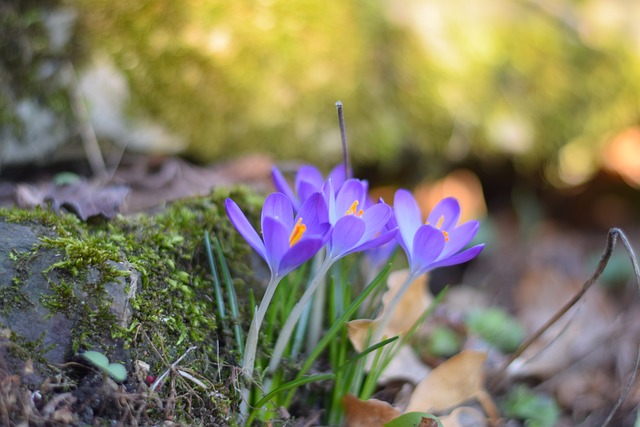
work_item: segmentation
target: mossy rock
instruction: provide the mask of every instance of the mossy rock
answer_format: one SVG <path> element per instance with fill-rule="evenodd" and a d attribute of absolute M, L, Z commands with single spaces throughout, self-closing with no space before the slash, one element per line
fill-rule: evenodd
<path fill-rule="evenodd" d="M 136 368 L 143 362 L 149 365 L 148 375 L 158 377 L 181 356 L 189 353 L 179 364 L 209 386 L 198 399 L 177 399 L 174 420 L 199 425 L 225 425 L 236 402 L 232 390 L 237 359 L 232 332 L 217 319 L 211 278 L 204 245 L 204 233 L 209 232 L 219 239 L 240 296 L 249 294 L 244 288 L 256 281 L 251 265 L 253 261 L 249 248 L 233 228 L 224 213 L 223 200 L 229 196 L 240 204 L 249 216 L 258 216 L 261 199 L 242 188 L 233 190 L 218 189 L 211 196 L 181 201 L 152 216 L 143 214 L 106 221 L 82 222 L 73 215 L 40 210 L 0 209 L 0 332 L 0 340 L 5 343 L 0 363 L 14 373 L 24 372 L 26 366 L 33 366 L 30 382 L 37 385 L 43 378 L 59 374 L 81 385 L 88 369 L 78 370 L 78 354 L 83 350 L 94 350 L 105 354 L 111 362 L 124 363 L 130 374 L 122 387 L 132 390 L 143 385 Z M 174 380 L 164 389 L 187 393 L 197 387 L 183 379 Z M 150 409 L 145 413 L 149 420 L 162 420 L 165 414 L 157 408 L 157 413 Z M 248 327 L 246 304 L 241 300 L 241 322 L 244 329 Z M 78 417 L 77 422 L 93 422 Z M 119 419 L 117 414 L 111 414 L 110 419 Z"/>

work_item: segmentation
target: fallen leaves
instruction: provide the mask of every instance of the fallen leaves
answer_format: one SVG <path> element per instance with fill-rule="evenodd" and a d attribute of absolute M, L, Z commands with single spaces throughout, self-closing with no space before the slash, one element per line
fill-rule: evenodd
<path fill-rule="evenodd" d="M 406 333 L 430 305 L 433 299 L 427 291 L 425 274 L 412 283 L 392 314 L 389 323 L 381 335 L 388 338 Z M 390 274 L 387 284 L 389 290 L 384 294 L 382 299 L 383 309 L 381 313 L 375 320 L 361 319 L 352 321 L 347 324 L 349 337 L 356 350 L 362 352 L 367 346 L 367 341 L 378 326 L 380 321 L 386 314 L 388 306 L 395 295 L 408 276 L 408 269 L 394 271 Z M 371 345 L 376 343 L 368 343 Z"/>
<path fill-rule="evenodd" d="M 478 399 L 489 416 L 494 419 L 498 419 L 498 412 L 484 388 L 484 370 L 483 366 L 487 356 L 485 352 L 465 350 L 444 362 L 430 372 L 417 386 L 408 404 L 407 411 L 412 412 L 440 412 L 451 408 L 472 399 Z"/>
<path fill-rule="evenodd" d="M 92 217 L 101 216 L 107 218 L 112 218 L 119 213 L 130 191 L 128 187 L 121 185 L 100 185 L 83 180 L 74 183 L 60 186 L 56 185 L 52 185 L 45 199 L 51 201 L 52 209 L 57 210 L 63 207 L 73 212 L 81 219 L 85 221 Z"/>
<path fill-rule="evenodd" d="M 399 410 L 392 407 L 389 403 L 375 399 L 371 399 L 364 401 L 359 399 L 351 394 L 347 394 L 342 400 L 345 412 L 345 427 L 384 427 L 385 423 L 397 417 L 401 414 Z"/>
<path fill-rule="evenodd" d="M 425 274 L 412 283 L 392 314 L 389 323 L 380 336 L 388 338 L 405 334 L 416 322 L 419 318 L 429 307 L 434 300 L 427 291 Z M 371 337 L 376 331 L 382 318 L 386 312 L 386 308 L 408 276 L 408 270 L 398 270 L 390 274 L 387 284 L 389 290 L 382 296 L 383 310 L 376 320 L 362 319 L 353 320 L 347 324 L 349 337 L 355 349 L 360 353 L 375 342 L 369 342 Z M 395 379 L 401 379 L 415 383 L 422 379 L 429 371 L 428 367 L 422 363 L 411 348 L 405 345 L 399 351 L 380 375 L 379 382 L 383 383 Z M 372 355 L 367 359 L 371 362 Z"/>
<path fill-rule="evenodd" d="M 486 352 L 464 350 L 441 364 L 430 372 L 417 386 L 412 394 L 404 415 L 416 413 L 427 414 L 443 412 L 471 400 L 478 400 L 492 424 L 496 423 L 499 417 L 498 410 L 484 387 L 484 363 L 486 359 Z M 351 395 L 347 395 L 343 400 L 348 427 L 369 426 L 367 427 L 384 426 L 387 421 L 396 420 L 400 415 L 400 411 L 394 408 L 388 403 L 373 399 L 362 401 Z M 443 427 L 454 427 L 470 425 L 481 426 L 486 423 L 486 417 L 478 411 L 471 408 L 459 407 L 442 419 Z M 407 420 L 407 424 L 396 425 L 423 425 L 415 423 L 411 424 Z M 473 420 L 474 424 L 469 424 L 467 420 Z M 397 426 L 391 423 L 387 426 Z"/>
<path fill-rule="evenodd" d="M 510 372 L 517 376 L 537 376 L 543 378 L 548 378 L 562 371 L 575 361 L 589 354 L 590 364 L 602 366 L 612 360 L 613 356 L 611 346 L 601 345 L 604 341 L 612 336 L 619 327 L 616 321 L 617 315 L 608 297 L 601 288 L 593 287 L 584 296 L 581 301 L 560 319 L 535 342 L 510 367 Z M 579 291 L 585 278 L 584 268 L 580 256 L 581 249 L 572 240 L 555 237 L 551 228 L 545 235 L 545 239 L 534 248 L 530 255 L 530 261 L 518 286 L 514 292 L 518 318 L 530 334 L 535 331 Z"/>
<path fill-rule="evenodd" d="M 498 419 L 499 413 L 484 387 L 484 363 L 487 356 L 485 352 L 465 350 L 445 361 L 432 370 L 418 358 L 410 347 L 405 345 L 391 361 L 390 366 L 396 366 L 385 371 L 385 380 L 400 379 L 409 381 L 417 385 L 410 398 L 405 413 L 428 413 L 445 411 L 473 399 L 478 400 L 493 423 Z M 433 301 L 426 288 L 426 275 L 413 283 L 391 316 L 391 320 L 380 336 L 387 337 L 406 334 L 429 307 Z M 372 344 L 368 341 L 375 331 L 391 300 L 408 275 L 408 271 L 400 270 L 391 274 L 388 281 L 388 290 L 382 297 L 383 309 L 381 315 L 374 320 L 360 319 L 348 323 L 349 337 L 357 350 L 362 351 Z M 362 402 L 351 396 L 345 398 L 344 404 L 348 421 L 347 426 L 366 426 L 384 425 L 385 419 L 393 413 L 388 405 L 374 399 Z M 447 418 L 447 426 L 454 427 L 465 425 L 458 419 L 466 416 L 456 412 Z M 422 425 L 414 423 L 405 425 Z"/>

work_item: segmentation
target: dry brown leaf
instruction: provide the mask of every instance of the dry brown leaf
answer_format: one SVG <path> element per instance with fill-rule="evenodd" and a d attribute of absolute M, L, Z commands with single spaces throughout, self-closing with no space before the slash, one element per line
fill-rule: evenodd
<path fill-rule="evenodd" d="M 107 218 L 112 218 L 119 213 L 130 191 L 129 187 L 122 185 L 104 185 L 100 183 L 81 180 L 80 182 L 62 186 L 51 185 L 49 193 L 44 200 L 50 200 L 53 209 L 57 210 L 63 207 L 69 209 L 85 222 L 89 218 L 101 216 Z"/>
<path fill-rule="evenodd" d="M 427 291 L 426 276 L 424 275 L 414 281 L 398 304 L 395 311 L 392 315 L 388 325 L 380 336 L 388 338 L 406 333 L 430 305 L 433 299 Z M 390 274 L 387 284 L 389 290 L 382 297 L 383 311 L 376 320 L 362 319 L 353 320 L 347 324 L 349 337 L 355 349 L 360 352 L 375 343 L 368 341 L 375 331 L 387 307 L 408 276 L 408 270 L 398 270 Z M 423 364 L 410 347 L 404 346 L 399 351 L 379 377 L 379 383 L 385 383 L 391 380 L 405 380 L 416 384 L 429 373 L 429 368 Z M 375 354 L 371 354 L 367 359 L 366 370 L 370 368 Z"/>
<path fill-rule="evenodd" d="M 406 345 L 398 349 L 398 352 L 381 374 L 378 379 L 378 384 L 385 384 L 391 381 L 400 380 L 407 381 L 416 384 L 428 375 L 431 370 L 427 365 L 425 365 L 410 346 Z"/>
<path fill-rule="evenodd" d="M 422 275 L 412 283 L 397 306 L 395 311 L 391 316 L 389 323 L 381 335 L 386 338 L 405 334 L 434 300 L 427 291 L 426 280 L 426 275 Z M 389 290 L 382 297 L 383 310 L 376 320 L 360 319 L 352 321 L 347 324 L 349 337 L 356 350 L 360 352 L 367 348 L 367 340 L 377 327 L 381 318 L 386 314 L 386 308 L 408 276 L 408 269 L 391 272 L 387 284 Z"/>
<path fill-rule="evenodd" d="M 371 399 L 364 401 L 350 394 L 346 394 L 342 400 L 345 412 L 345 427 L 383 427 L 385 423 L 401 415 L 400 411 L 392 407 L 389 403 L 375 399 Z"/>
<path fill-rule="evenodd" d="M 509 367 L 509 373 L 516 376 L 528 376 L 533 375 L 545 378 L 549 378 L 562 371 L 576 360 L 581 360 L 589 366 L 604 366 L 613 360 L 615 346 L 604 345 L 614 334 L 619 325 L 616 321 L 618 315 L 609 298 L 603 290 L 594 286 L 584 295 L 582 300 L 552 326 L 517 359 Z M 529 266 L 515 291 L 515 299 L 517 307 L 517 317 L 530 334 L 537 330 L 580 290 L 587 274 L 584 269 L 583 250 L 579 242 L 565 237 L 560 237 L 556 229 L 550 227 L 534 245 L 529 257 Z M 588 354 L 588 360 L 582 359 Z"/>
<path fill-rule="evenodd" d="M 464 350 L 446 361 L 431 371 L 431 373 L 418 384 L 407 407 L 406 412 L 433 412 L 442 411 L 486 393 L 484 389 L 484 372 L 483 365 L 487 356 L 485 352 Z"/>

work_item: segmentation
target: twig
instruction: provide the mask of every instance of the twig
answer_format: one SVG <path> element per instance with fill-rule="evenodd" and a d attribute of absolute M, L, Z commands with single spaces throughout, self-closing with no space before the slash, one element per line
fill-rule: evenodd
<path fill-rule="evenodd" d="M 344 120 L 343 105 L 341 101 L 336 101 L 335 105 L 337 109 L 342 144 L 343 156 L 345 172 L 345 179 L 350 179 L 350 165 L 348 153 L 348 148 L 346 130 L 345 122 Z"/>
<path fill-rule="evenodd" d="M 584 283 L 581 289 L 553 316 L 522 344 L 518 348 L 507 360 L 498 373 L 491 387 L 495 386 L 503 377 L 507 369 L 513 361 L 517 359 L 529 346 L 542 336 L 546 331 L 569 311 L 585 294 L 590 289 L 600 276 L 607 265 L 618 238 L 620 239 L 630 259 L 636 279 L 636 283 L 640 291 L 640 268 L 633 249 L 626 236 L 622 230 L 618 228 L 611 228 L 608 233 L 606 247 L 595 270 L 592 274 Z M 604 422 L 603 427 L 607 425 L 611 420 L 628 395 L 634 383 L 637 372 L 640 367 L 640 347 L 638 353 L 633 371 L 622 394 Z"/>
<path fill-rule="evenodd" d="M 182 359 L 188 355 L 188 353 L 197 348 L 196 346 L 192 346 L 187 349 L 184 354 L 177 359 L 161 376 L 157 378 L 155 382 L 151 385 L 150 389 L 151 391 L 155 391 L 155 390 L 159 384 L 163 381 L 170 372 L 173 369 L 179 364 Z"/>

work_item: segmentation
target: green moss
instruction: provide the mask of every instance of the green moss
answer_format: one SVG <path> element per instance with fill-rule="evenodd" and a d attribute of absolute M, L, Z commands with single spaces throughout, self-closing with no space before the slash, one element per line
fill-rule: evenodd
<path fill-rule="evenodd" d="M 171 205 L 163 212 L 153 216 L 143 214 L 92 223 L 83 223 L 71 215 L 43 209 L 28 211 L 17 209 L 0 209 L 0 219 L 30 226 L 41 239 L 29 257 L 19 256 L 25 270 L 33 269 L 32 259 L 41 251 L 53 251 L 56 256 L 54 262 L 42 272 L 49 282 L 50 295 L 42 295 L 41 302 L 53 313 L 63 313 L 76 324 L 72 332 L 72 350 L 97 349 L 111 357 L 111 349 L 103 347 L 107 339 L 130 350 L 131 360 L 142 360 L 150 364 L 152 374 L 159 374 L 192 346 L 197 347 L 188 363 L 191 370 L 206 378 L 219 378 L 219 364 L 226 367 L 228 377 L 237 362 L 233 335 L 217 322 L 213 297 L 213 288 L 204 247 L 204 231 L 215 234 L 220 241 L 240 295 L 248 295 L 240 289 L 255 278 L 249 266 L 250 249 L 229 222 L 222 206 L 227 197 L 233 198 L 250 217 L 257 218 L 263 199 L 242 188 L 232 189 L 217 189 L 209 197 L 188 199 Z M 129 290 L 135 282 L 136 294 L 131 301 L 134 311 L 131 322 L 125 327 L 118 326 L 110 309 L 111 302 L 106 289 L 108 283 L 125 278 Z M 208 408 L 224 403 L 227 407 L 233 402 L 232 396 L 201 403 Z M 250 320 L 240 301 L 243 327 L 247 328 Z M 14 299 L 20 296 L 7 291 L 3 297 Z"/>
<path fill-rule="evenodd" d="M 25 293 L 20 290 L 19 283 L 15 283 L 11 286 L 5 287 L 0 288 L 0 309 L 4 314 L 8 310 L 21 309 L 27 307 L 31 304 L 28 298 Z"/>
<path fill-rule="evenodd" d="M 17 275 L 11 278 L 11 285 L 0 287 L 0 311 L 5 315 L 8 310 L 12 310 L 16 309 L 20 310 L 32 305 L 26 293 L 21 290 L 24 282 L 30 273 L 28 267 L 29 263 L 33 256 L 33 252 L 20 253 L 14 250 L 8 254 L 14 265 Z"/>

